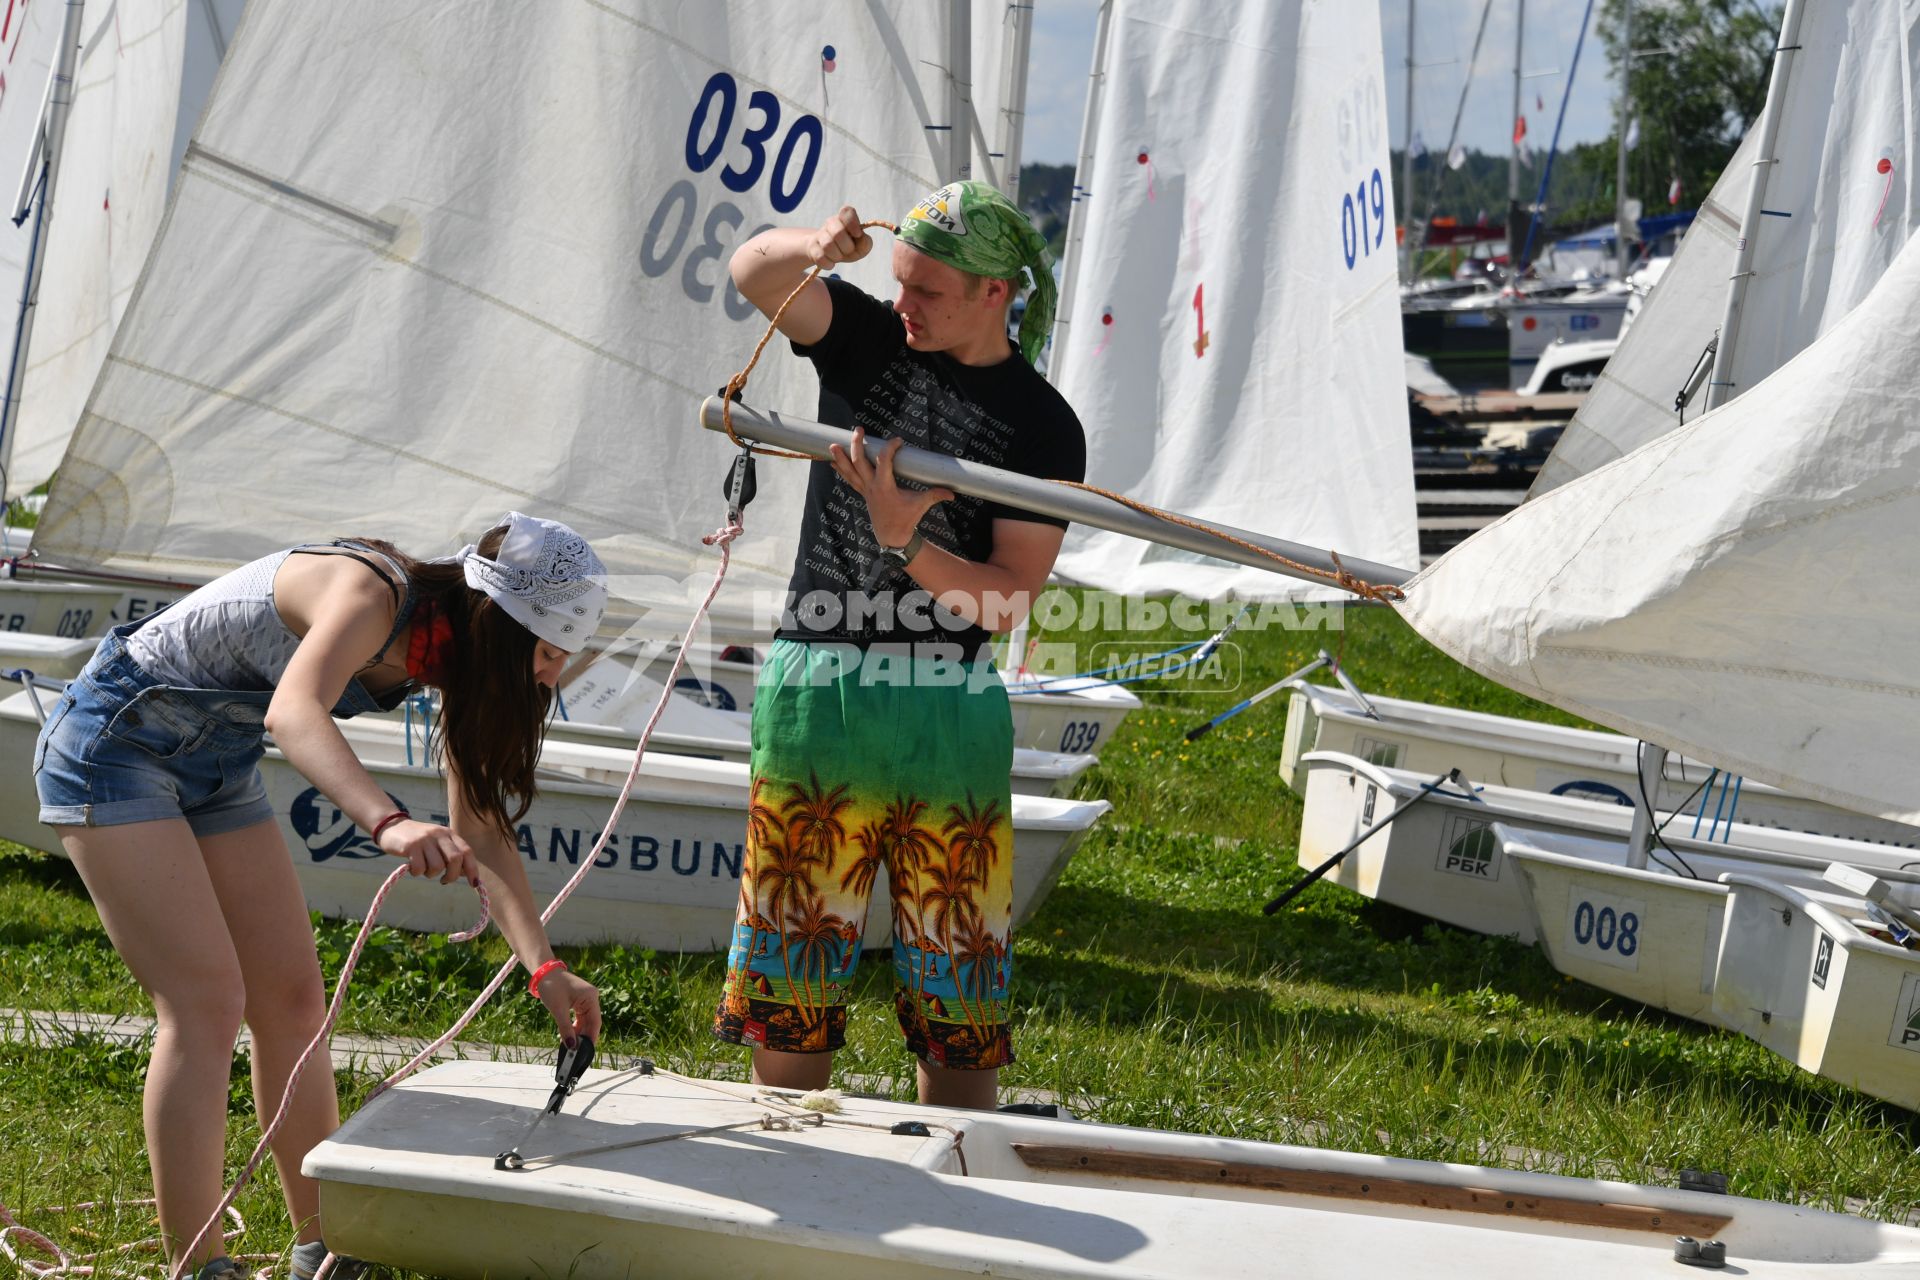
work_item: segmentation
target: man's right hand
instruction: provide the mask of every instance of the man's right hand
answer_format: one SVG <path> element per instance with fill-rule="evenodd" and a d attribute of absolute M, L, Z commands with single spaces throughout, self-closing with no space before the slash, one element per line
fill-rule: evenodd
<path fill-rule="evenodd" d="M 808 259 L 824 272 L 839 264 L 859 261 L 871 251 L 874 240 L 861 228 L 862 219 L 851 206 L 845 206 L 828 219 L 814 236 L 808 247 Z"/>

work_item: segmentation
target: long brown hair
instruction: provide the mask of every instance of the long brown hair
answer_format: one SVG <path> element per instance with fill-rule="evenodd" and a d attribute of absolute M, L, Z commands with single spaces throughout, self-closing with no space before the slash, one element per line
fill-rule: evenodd
<path fill-rule="evenodd" d="M 462 800 L 477 817 L 509 834 L 537 797 L 536 769 L 554 695 L 534 678 L 535 636 L 482 592 L 467 585 L 461 565 L 417 561 L 378 539 L 355 539 L 391 557 L 404 568 L 415 597 L 415 620 L 437 615 L 447 619 L 452 630 L 441 679 L 442 706 L 431 748 L 443 751 L 457 774 Z M 496 559 L 508 527 L 502 524 L 490 530 L 477 544 L 481 555 Z"/>

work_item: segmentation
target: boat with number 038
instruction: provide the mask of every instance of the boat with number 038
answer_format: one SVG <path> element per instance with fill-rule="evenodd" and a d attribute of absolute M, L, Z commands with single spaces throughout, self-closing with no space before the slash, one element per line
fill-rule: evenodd
<path fill-rule="evenodd" d="M 829 1114 L 801 1108 L 798 1096 L 646 1069 L 589 1070 L 559 1111 L 528 1132 L 555 1087 L 554 1071 L 535 1066 L 460 1061 L 432 1068 L 377 1097 L 305 1158 L 304 1171 L 318 1180 L 330 1246 L 356 1257 L 459 1279 L 526 1275 L 625 1280 L 641 1258 L 654 1273 L 703 1280 L 778 1273 L 889 1280 L 990 1275 L 1029 1280 L 1255 1280 L 1280 1273 L 1303 1280 L 1414 1273 L 1426 1280 L 1548 1275 L 1573 1280 L 1690 1273 L 1678 1260 L 1723 1260 L 1725 1273 L 1766 1280 L 1909 1276 L 1920 1269 L 1920 1230 L 1731 1196 L 1023 1116 L 846 1098 Z M 497 1159 L 519 1143 L 522 1168 Z"/>

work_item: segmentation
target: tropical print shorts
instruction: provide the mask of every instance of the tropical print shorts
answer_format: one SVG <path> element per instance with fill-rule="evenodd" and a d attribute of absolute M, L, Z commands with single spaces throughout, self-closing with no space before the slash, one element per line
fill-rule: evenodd
<path fill-rule="evenodd" d="M 724 991 L 713 1027 L 719 1039 L 789 1052 L 828 1052 L 844 1045 L 847 994 L 870 916 L 876 929 L 885 918 L 872 908 L 873 889 L 884 880 L 890 902 L 897 1019 L 912 1053 L 935 1066 L 990 1070 L 1014 1060 L 1007 1025 L 1012 897 L 1011 720 L 1007 694 L 990 664 L 944 664 L 839 645 L 777 641 L 759 676 L 752 713 L 752 773 L 745 863 Z"/>

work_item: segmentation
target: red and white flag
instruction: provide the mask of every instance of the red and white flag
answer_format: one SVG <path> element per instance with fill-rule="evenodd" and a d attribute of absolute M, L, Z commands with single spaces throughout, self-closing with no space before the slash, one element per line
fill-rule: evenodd
<path fill-rule="evenodd" d="M 1527 125 L 1526 118 L 1523 114 L 1516 117 L 1513 134 L 1513 140 L 1515 144 L 1523 144 L 1527 135 Z"/>
<path fill-rule="evenodd" d="M 1671 179 L 1668 197 L 1670 206 L 1676 205 L 1680 202 L 1683 191 L 1683 183 L 1676 173 Z"/>

